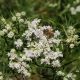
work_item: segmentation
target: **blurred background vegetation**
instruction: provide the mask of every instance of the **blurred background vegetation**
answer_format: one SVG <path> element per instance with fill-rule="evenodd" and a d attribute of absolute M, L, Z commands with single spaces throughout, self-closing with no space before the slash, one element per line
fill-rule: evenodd
<path fill-rule="evenodd" d="M 57 24 L 59 20 L 60 24 L 62 21 L 64 24 L 65 18 L 66 16 L 67 19 L 71 17 L 68 15 L 71 15 L 66 13 L 68 13 L 67 6 L 70 6 L 67 4 L 73 4 L 71 3 L 75 0 L 0 0 L 0 16 L 4 16 L 5 18 L 9 18 L 10 17 L 12 13 L 20 11 L 26 11 L 28 17 L 36 18 L 34 17 L 40 18 L 46 20 L 49 24 L 49 22 L 52 23 L 54 23 L 51 21 L 55 21 L 53 20 L 58 19 L 54 22 L 56 23 L 57 20 Z"/>
<path fill-rule="evenodd" d="M 44 16 L 45 17 L 53 17 L 63 10 L 64 7 L 62 6 L 66 5 L 69 1 L 70 2 L 74 0 L 67 0 L 67 2 L 66 4 L 66 0 L 0 0 L 0 15 L 2 15 L 8 18 L 9 16 L 10 18 L 10 14 L 16 11 L 26 11 L 27 12 L 27 16 L 31 16 L 32 18 L 33 15 L 37 17 L 37 16 L 40 17 L 38 16 L 42 17 Z"/>
<path fill-rule="evenodd" d="M 66 7 L 69 1 L 71 4 L 73 0 L 0 0 L 0 16 L 2 16 L 6 18 L 9 18 L 10 17 L 12 13 L 23 11 L 26 11 L 27 15 L 27 17 L 32 18 L 39 18 L 43 20 L 44 24 L 48 25 L 47 24 L 51 25 L 49 24 L 53 25 L 54 23 L 54 26 L 58 26 L 58 22 L 63 24 L 64 22 L 65 21 L 63 16 L 66 16 L 67 12 L 65 15 L 66 10 L 63 9 L 65 9 L 65 5 Z"/>
<path fill-rule="evenodd" d="M 69 20 L 69 17 L 71 20 L 72 22 L 73 20 L 72 21 L 73 18 L 70 18 L 70 17 L 69 10 L 66 8 L 70 6 L 68 5 L 71 4 L 71 6 L 74 0 L 0 0 L 0 16 L 4 16 L 5 18 L 9 18 L 10 17 L 12 13 L 22 11 L 26 11 L 27 15 L 27 17 L 32 18 L 36 18 L 36 17 L 44 20 L 44 22 L 48 22 L 48 24 L 51 23 L 49 24 L 54 24 L 53 21 L 55 22 L 55 26 L 57 22 L 57 25 L 59 20 L 59 23 L 63 23 L 62 24 L 68 20 Z M 73 23 L 75 22 L 75 18 L 74 21 Z"/>

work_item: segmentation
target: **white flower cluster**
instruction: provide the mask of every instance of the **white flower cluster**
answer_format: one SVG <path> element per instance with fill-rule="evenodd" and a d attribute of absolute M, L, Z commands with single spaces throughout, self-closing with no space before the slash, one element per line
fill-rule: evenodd
<path fill-rule="evenodd" d="M 76 75 L 72 73 L 71 72 L 67 74 L 62 71 L 58 71 L 57 74 L 59 76 L 63 76 L 63 80 L 76 80 Z"/>
<path fill-rule="evenodd" d="M 63 55 L 61 51 L 59 51 L 59 45 L 61 41 L 61 39 L 59 39 L 60 33 L 58 30 L 53 31 L 52 27 L 50 26 L 39 26 L 40 20 L 41 19 L 35 19 L 31 22 L 27 20 L 26 21 L 26 27 L 25 31 L 20 38 L 16 39 L 15 38 L 14 45 L 15 45 L 17 50 L 21 49 L 22 47 L 22 51 L 18 51 L 20 52 L 19 56 L 17 53 L 19 53 L 14 49 L 10 49 L 12 50 L 8 53 L 9 61 L 10 59 L 9 63 L 9 67 L 13 69 L 16 69 L 17 71 L 17 72 L 29 77 L 30 75 L 30 66 L 28 62 L 27 64 L 28 60 L 30 62 L 34 61 L 32 60 L 34 59 L 38 60 L 39 57 L 41 57 L 40 62 L 42 62 L 38 64 L 42 64 L 46 63 L 45 64 L 53 67 L 53 68 L 62 66 L 61 65 L 59 59 L 61 57 L 63 57 Z M 14 21 L 16 21 L 16 18 L 17 16 L 17 18 L 21 20 L 21 13 L 17 13 L 16 12 L 16 17 L 11 17 L 13 18 L 11 19 Z M 11 31 L 9 35 L 8 33 L 8 37 L 11 37 L 12 34 Z M 52 51 L 51 47 L 55 47 L 54 48 Z M 26 45 L 24 48 L 24 44 Z M 25 13 L 22 14 L 25 15 Z M 24 41 L 25 39 L 26 41 L 26 42 Z"/>
<path fill-rule="evenodd" d="M 40 21 L 41 20 L 35 19 L 31 22 L 28 21 L 28 28 L 22 36 L 26 38 L 25 39 L 29 42 L 27 42 L 27 48 L 28 46 L 29 50 L 28 49 L 24 50 L 24 51 L 28 58 L 34 58 L 32 57 L 36 58 L 37 56 L 37 58 L 41 55 L 43 55 L 43 58 L 41 60 L 41 64 L 45 63 L 49 65 L 52 65 L 54 67 L 60 67 L 60 61 L 58 59 L 59 57 L 63 57 L 62 53 L 59 51 L 55 51 L 51 50 L 51 48 L 50 47 L 56 44 L 58 46 L 61 40 L 58 38 L 60 34 L 60 33 L 57 29 L 53 34 L 52 31 L 52 27 L 50 26 L 38 26 L 38 25 Z M 33 37 L 37 39 L 37 40 L 32 41 L 31 35 L 32 36 L 33 34 Z M 51 35 L 53 36 L 49 38 L 48 38 L 50 34 Z"/>
<path fill-rule="evenodd" d="M 11 24 L 5 23 L 4 27 L 1 31 L 0 29 L 0 36 L 8 35 L 6 36 L 9 38 L 13 38 L 14 34 L 13 30 L 12 29 Z M 5 22 L 6 22 L 6 21 L 5 20 Z"/>
<path fill-rule="evenodd" d="M 73 3 L 75 5 L 80 3 L 80 0 L 74 0 Z"/>
<path fill-rule="evenodd" d="M 20 39 L 16 39 L 18 40 L 13 43 L 15 44 L 17 48 L 20 48 L 23 44 L 22 40 Z"/>
<path fill-rule="evenodd" d="M 72 7 L 71 6 L 70 11 L 72 15 L 77 15 L 75 14 L 80 13 L 80 6 L 79 4 L 76 8 Z"/>
<path fill-rule="evenodd" d="M 2 30 L 0 30 L 0 36 L 5 36 L 5 35 L 9 38 L 13 38 L 15 34 L 14 31 L 15 33 L 15 29 L 13 29 L 14 24 L 12 23 L 14 22 L 21 23 L 27 24 L 26 23 L 26 19 L 25 21 L 23 18 L 26 14 L 23 10 L 20 14 L 18 11 L 18 14 L 17 12 L 15 16 L 13 15 L 11 20 L 12 22 L 8 21 L 3 18 L 1 18 L 2 24 Z M 19 25 L 18 24 L 18 26 L 19 26 Z"/>
<path fill-rule="evenodd" d="M 25 76 L 26 76 L 30 77 L 31 73 L 31 64 L 35 62 L 32 61 L 36 60 L 40 62 L 39 64 L 42 65 L 46 65 L 50 66 L 54 68 L 56 67 L 60 67 L 61 65 L 60 61 L 59 59 L 64 56 L 63 55 L 61 51 L 59 50 L 59 46 L 61 41 L 60 36 L 60 32 L 57 30 L 52 30 L 54 29 L 50 26 L 41 26 L 39 25 L 40 21 L 40 19 L 35 19 L 32 21 L 28 21 L 25 16 L 27 14 L 24 11 L 20 13 L 15 13 L 17 14 L 13 15 L 10 22 L 7 22 L 4 18 L 0 19 L 2 20 L 2 27 L 0 32 L 0 36 L 6 36 L 12 39 L 10 39 L 7 41 L 12 40 L 11 44 L 13 45 L 13 49 L 11 48 L 10 52 L 7 54 L 9 58 L 9 67 L 13 69 L 14 70 L 16 69 L 18 73 L 23 74 Z M 23 29 L 22 27 L 23 25 Z"/>
<path fill-rule="evenodd" d="M 30 77 L 30 73 L 29 70 L 30 66 L 26 63 L 27 62 L 23 60 L 25 59 L 22 59 L 21 55 L 20 57 L 16 54 L 16 50 L 14 49 L 10 49 L 12 50 L 8 53 L 9 61 L 10 59 L 9 66 L 10 68 L 18 70 L 17 71 L 17 72 L 22 74 L 28 77 Z"/>
<path fill-rule="evenodd" d="M 56 52 L 53 51 L 49 52 L 44 52 L 44 54 L 45 58 L 41 59 L 41 63 L 45 63 L 49 65 L 52 65 L 54 67 L 60 67 L 61 65 L 59 60 L 58 59 L 59 57 L 63 57 L 64 56 L 60 53 L 62 52 Z"/>
<path fill-rule="evenodd" d="M 3 76 L 1 71 L 0 74 L 0 80 L 3 80 Z"/>
<path fill-rule="evenodd" d="M 65 76 L 65 73 L 61 71 L 58 71 L 57 74 L 59 76 Z"/>
<path fill-rule="evenodd" d="M 16 13 L 16 15 L 13 15 L 12 20 L 13 22 L 18 21 L 21 23 L 24 23 L 24 19 L 21 18 L 27 14 L 23 11 L 21 13 L 17 12 L 19 13 Z"/>
<path fill-rule="evenodd" d="M 72 73 L 68 73 L 63 79 L 64 80 L 76 80 L 76 75 Z"/>
<path fill-rule="evenodd" d="M 77 43 L 78 37 L 79 37 L 76 33 L 76 31 L 74 27 L 72 26 L 70 26 L 67 31 L 67 38 L 66 42 L 70 44 L 70 48 L 74 48 L 74 47 Z"/>

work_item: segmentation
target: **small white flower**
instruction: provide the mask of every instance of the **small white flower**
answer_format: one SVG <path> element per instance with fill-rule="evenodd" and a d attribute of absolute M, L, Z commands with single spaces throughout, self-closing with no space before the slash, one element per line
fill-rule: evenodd
<path fill-rule="evenodd" d="M 2 75 L 2 72 L 0 72 L 0 75 Z"/>
<path fill-rule="evenodd" d="M 75 80 L 76 76 L 76 75 L 72 73 L 68 73 L 66 77 L 69 79 L 70 78 L 72 79 L 70 80 Z"/>
<path fill-rule="evenodd" d="M 11 28 L 10 24 L 8 24 L 4 27 L 8 30 L 11 30 Z"/>
<path fill-rule="evenodd" d="M 45 58 L 46 59 L 41 59 L 41 64 L 46 64 L 50 65 L 50 63 L 49 59 Z"/>
<path fill-rule="evenodd" d="M 56 43 L 58 46 L 60 44 L 61 40 L 59 39 L 53 39 L 53 43 Z"/>
<path fill-rule="evenodd" d="M 80 12 L 80 5 L 76 7 L 76 11 L 79 12 Z"/>
<path fill-rule="evenodd" d="M 52 66 L 55 67 L 60 67 L 61 65 L 59 61 L 60 60 L 56 60 L 52 62 Z"/>
<path fill-rule="evenodd" d="M 1 30 L 5 33 L 9 32 L 6 30 L 8 29 L 6 29 Z"/>
<path fill-rule="evenodd" d="M 15 54 L 15 49 L 11 49 L 11 51 L 7 54 L 10 60 L 15 60 L 13 59 L 17 58 L 17 54 Z"/>
<path fill-rule="evenodd" d="M 70 80 L 66 77 L 64 77 L 63 80 Z"/>
<path fill-rule="evenodd" d="M 44 26 L 40 28 L 42 29 L 40 30 L 51 29 L 53 28 L 50 26 Z"/>
<path fill-rule="evenodd" d="M 69 38 L 65 41 L 68 43 L 72 42 L 71 41 L 71 38 Z"/>
<path fill-rule="evenodd" d="M 76 3 L 79 3 L 80 1 L 80 0 L 76 0 Z"/>
<path fill-rule="evenodd" d="M 73 7 L 71 7 L 70 10 L 72 15 L 76 15 L 76 13 L 77 13 L 75 8 Z"/>
<path fill-rule="evenodd" d="M 1 18 L 1 21 L 6 22 L 5 18 Z"/>
<path fill-rule="evenodd" d="M 69 29 L 72 30 L 75 28 L 73 26 L 69 26 Z"/>
<path fill-rule="evenodd" d="M 41 38 L 43 35 L 43 31 L 39 30 L 41 29 L 36 29 L 34 32 L 34 35 L 35 33 L 36 37 Z"/>
<path fill-rule="evenodd" d="M 74 39 L 77 40 L 79 36 L 78 35 L 74 35 Z"/>
<path fill-rule="evenodd" d="M 60 33 L 57 29 L 54 33 L 54 36 L 55 38 L 59 36 L 60 34 Z"/>
<path fill-rule="evenodd" d="M 58 70 L 57 75 L 62 76 L 66 75 L 65 74 L 64 72 L 60 71 L 59 72 Z"/>
<path fill-rule="evenodd" d="M 8 34 L 8 38 L 12 38 L 14 36 L 14 32 L 10 31 Z"/>
<path fill-rule="evenodd" d="M 28 27 L 31 27 L 32 29 L 36 29 L 39 23 L 40 23 L 40 19 L 35 19 L 31 22 L 27 21 L 28 25 Z"/>
<path fill-rule="evenodd" d="M 0 80 L 3 80 L 3 76 L 1 71 L 0 74 Z"/>
<path fill-rule="evenodd" d="M 35 57 L 34 52 L 31 50 L 24 49 L 24 52 L 27 58 L 31 58 Z"/>
<path fill-rule="evenodd" d="M 25 70 L 24 72 L 23 72 L 25 76 L 30 77 L 32 75 L 30 73 Z"/>
<path fill-rule="evenodd" d="M 0 80 L 3 80 L 3 76 L 0 76 Z"/>
<path fill-rule="evenodd" d="M 14 63 L 10 61 L 9 63 L 9 67 L 13 69 L 14 69 Z"/>
<path fill-rule="evenodd" d="M 19 69 L 21 65 L 19 64 L 21 63 L 15 62 L 14 65 L 15 68 L 18 69 Z"/>
<path fill-rule="evenodd" d="M 19 22 L 22 23 L 25 21 L 23 19 L 19 19 Z"/>
<path fill-rule="evenodd" d="M 16 13 L 16 16 L 19 17 L 21 16 L 21 13 L 17 12 L 19 13 Z"/>
<path fill-rule="evenodd" d="M 12 48 L 10 52 L 12 53 L 15 53 L 16 50 L 13 48 L 13 50 Z"/>
<path fill-rule="evenodd" d="M 22 11 L 21 14 L 23 16 L 27 15 L 26 14 L 26 12 Z"/>
<path fill-rule="evenodd" d="M 23 44 L 22 40 L 20 39 L 19 39 L 13 43 L 15 44 L 17 48 L 21 47 Z"/>
<path fill-rule="evenodd" d="M 5 33 L 2 31 L 0 31 L 0 36 L 4 36 Z"/>
<path fill-rule="evenodd" d="M 12 19 L 12 21 L 16 21 L 16 16 L 13 16 Z"/>
<path fill-rule="evenodd" d="M 75 45 L 74 44 L 70 44 L 70 48 L 74 48 Z"/>
<path fill-rule="evenodd" d="M 26 60 L 26 58 L 25 54 L 21 56 L 22 61 L 23 60 Z"/>

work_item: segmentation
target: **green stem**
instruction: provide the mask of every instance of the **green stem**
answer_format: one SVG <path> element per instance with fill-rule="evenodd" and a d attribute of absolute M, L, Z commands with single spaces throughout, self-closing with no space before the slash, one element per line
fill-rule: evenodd
<path fill-rule="evenodd" d="M 63 25 L 62 26 L 62 27 L 64 31 L 66 36 L 68 37 L 67 33 Z"/>

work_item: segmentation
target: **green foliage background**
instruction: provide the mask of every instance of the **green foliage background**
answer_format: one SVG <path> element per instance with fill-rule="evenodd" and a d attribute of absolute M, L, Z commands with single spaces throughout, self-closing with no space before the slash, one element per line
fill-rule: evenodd
<path fill-rule="evenodd" d="M 65 21 L 65 24 L 68 19 L 68 22 L 70 18 L 70 21 L 75 22 L 76 24 L 75 19 L 72 21 L 73 17 L 71 20 L 70 16 L 71 17 L 69 12 L 66 8 L 67 5 L 69 4 L 73 5 L 72 4 L 74 0 L 0 0 L 0 15 L 4 16 L 4 17 L 8 18 L 12 15 L 11 14 L 17 11 L 26 11 L 28 17 L 33 17 L 44 18 L 44 21 L 45 19 L 47 23 L 48 22 L 51 22 L 53 20 L 57 19 L 57 24 L 59 20 L 62 24 L 62 21 L 64 23 Z M 53 5 L 56 3 L 57 3 L 57 5 Z M 47 21 L 46 19 L 49 19 L 49 21 Z"/>
<path fill-rule="evenodd" d="M 8 18 L 10 17 L 12 13 L 20 11 L 26 11 L 27 15 L 27 17 L 32 18 L 36 18 L 34 17 L 40 18 L 44 20 L 43 22 L 44 22 L 57 25 L 60 24 L 66 24 L 66 26 L 71 24 L 73 25 L 77 23 L 79 23 L 80 17 L 79 19 L 79 15 L 75 16 L 75 17 L 70 15 L 70 13 L 68 9 L 66 9 L 66 8 L 69 3 L 72 7 L 73 6 L 72 2 L 76 0 L 0 0 L 0 15 L 6 17 L 4 18 Z M 55 4 L 56 3 L 58 4 Z"/>

